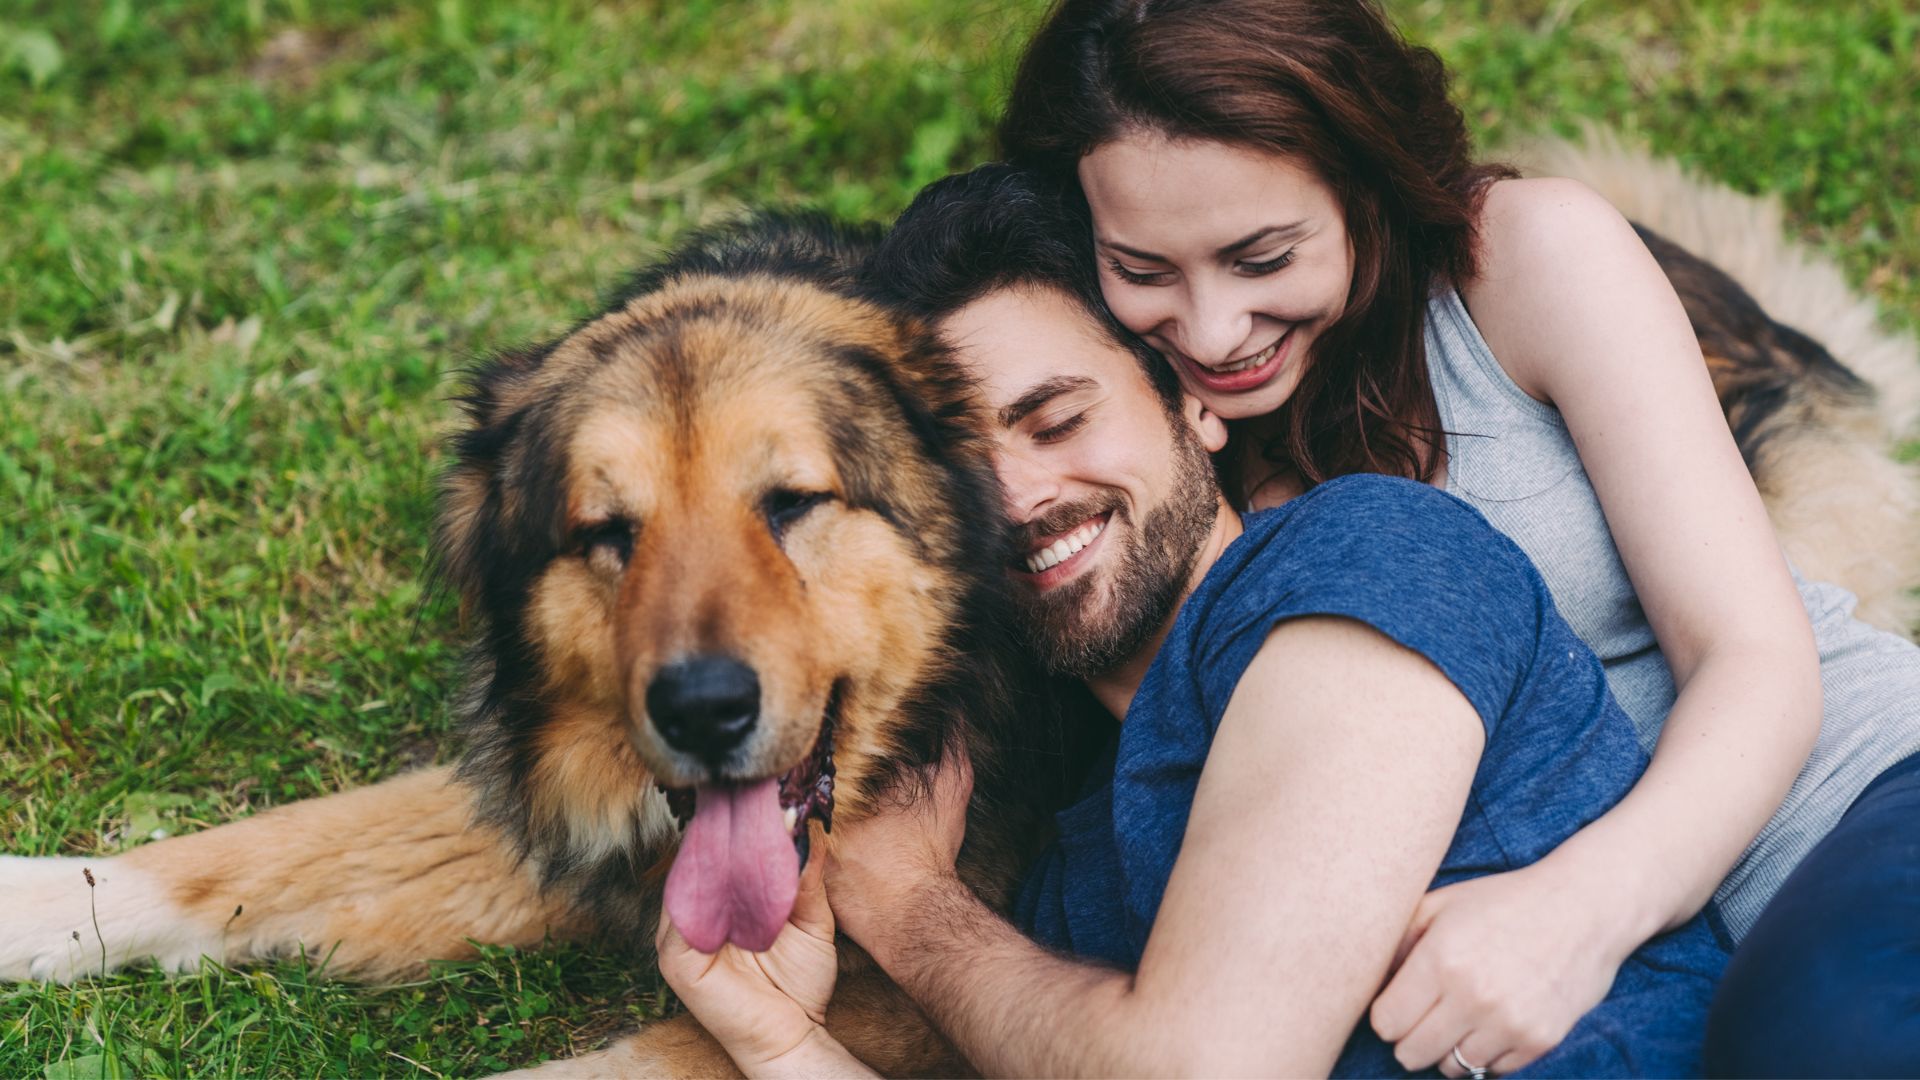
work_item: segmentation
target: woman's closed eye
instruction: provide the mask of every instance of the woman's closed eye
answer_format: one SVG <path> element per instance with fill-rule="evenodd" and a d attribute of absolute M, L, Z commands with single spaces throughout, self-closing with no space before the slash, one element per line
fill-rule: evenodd
<path fill-rule="evenodd" d="M 1110 257 L 1106 260 L 1108 268 L 1113 275 L 1128 284 L 1148 286 L 1165 284 L 1172 275 L 1170 271 L 1149 271 L 1132 269 L 1116 259 Z M 1295 260 L 1295 249 L 1290 248 L 1275 256 L 1264 260 L 1239 260 L 1234 263 L 1234 269 L 1244 275 L 1254 277 L 1264 276 L 1279 271 Z"/>
<path fill-rule="evenodd" d="M 1117 259 L 1108 256 L 1106 262 L 1110 271 L 1123 282 L 1138 285 L 1155 285 L 1164 283 L 1170 275 L 1168 271 L 1137 271 L 1129 268 Z"/>
<path fill-rule="evenodd" d="M 1292 262 L 1295 257 L 1295 249 L 1289 248 L 1275 257 L 1260 261 L 1251 261 L 1243 260 L 1236 263 L 1236 268 L 1241 272 L 1250 276 L 1262 276 L 1278 271 Z"/>

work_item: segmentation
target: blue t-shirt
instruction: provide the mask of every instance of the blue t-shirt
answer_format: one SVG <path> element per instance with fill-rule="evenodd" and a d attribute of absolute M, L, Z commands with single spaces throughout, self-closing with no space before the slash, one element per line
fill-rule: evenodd
<path fill-rule="evenodd" d="M 1058 816 L 1059 837 L 1030 872 L 1017 905 L 1017 918 L 1041 943 L 1132 970 L 1137 966 L 1180 847 L 1198 781 L 1217 727 L 1246 667 L 1278 622 L 1299 616 L 1334 615 L 1361 621 L 1432 661 L 1475 707 L 1486 727 L 1486 742 L 1461 821 L 1432 885 L 1436 887 L 1529 865 L 1606 811 L 1628 791 L 1646 765 L 1630 722 L 1610 696 L 1600 662 L 1561 619 L 1540 576 L 1523 553 L 1466 504 L 1425 484 L 1359 474 L 1325 483 L 1280 507 L 1246 517 L 1244 535 L 1227 548 L 1186 603 L 1131 703 L 1109 760 L 1094 771 L 1094 790 Z M 1727 955 L 1702 917 L 1641 947 L 1622 968 L 1606 1001 L 1587 1015 L 1559 1047 L 1524 1071 L 1529 1075 L 1697 1075 L 1706 1010 Z M 1405 1075 L 1364 1018 L 1337 1060 L 1335 1076 Z"/>

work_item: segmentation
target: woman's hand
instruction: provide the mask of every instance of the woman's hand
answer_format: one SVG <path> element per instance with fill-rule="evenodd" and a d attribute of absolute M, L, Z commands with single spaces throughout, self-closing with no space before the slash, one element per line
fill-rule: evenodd
<path fill-rule="evenodd" d="M 840 825 L 828 846 L 828 890 L 841 930 L 870 951 L 885 968 L 888 933 L 895 915 L 907 909 L 909 899 L 927 887 L 952 881 L 956 859 L 965 836 L 966 814 L 972 786 L 971 764 L 963 751 L 950 751 L 927 778 L 927 794 L 901 799 L 858 822 Z"/>
<path fill-rule="evenodd" d="M 822 1025 L 838 972 L 834 919 L 824 888 L 825 859 L 816 857 L 804 868 L 792 916 L 771 947 L 762 953 L 751 953 L 729 944 L 713 955 L 699 953 L 682 938 L 663 911 L 656 942 L 661 973 L 695 1018 L 719 1041 L 746 1076 L 801 1075 L 872 1075 L 829 1036 Z"/>
<path fill-rule="evenodd" d="M 1412 1072 L 1436 1065 L 1450 1078 L 1467 1075 L 1454 1058 L 1455 1048 L 1466 1063 L 1500 1075 L 1522 1068 L 1557 1046 L 1581 1017 L 1605 998 L 1620 966 L 1640 941 L 1626 941 L 1605 890 L 1574 878 L 1548 859 L 1527 868 L 1457 883 L 1428 893 L 1419 904 L 1402 945 L 1396 971 L 1371 1008 L 1370 1018 L 1377 1035 L 1395 1045 L 1396 1059 Z"/>

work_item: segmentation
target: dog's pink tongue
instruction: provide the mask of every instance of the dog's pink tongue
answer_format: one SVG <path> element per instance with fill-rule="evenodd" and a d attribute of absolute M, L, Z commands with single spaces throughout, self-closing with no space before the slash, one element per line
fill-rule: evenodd
<path fill-rule="evenodd" d="M 798 891 L 799 861 L 778 800 L 778 780 L 770 779 L 746 785 L 702 785 L 696 789 L 696 808 L 667 879 L 663 901 L 674 924 L 690 945 L 704 953 L 714 953 L 728 941 L 753 952 L 768 949 L 789 917 Z"/>

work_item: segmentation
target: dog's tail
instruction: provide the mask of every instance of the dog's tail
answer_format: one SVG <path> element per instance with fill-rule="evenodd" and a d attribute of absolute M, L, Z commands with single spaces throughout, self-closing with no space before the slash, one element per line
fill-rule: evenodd
<path fill-rule="evenodd" d="M 1896 462 L 1898 441 L 1920 435 L 1920 340 L 1884 329 L 1874 304 L 1851 288 L 1837 265 L 1789 238 L 1779 200 L 1746 195 L 1692 175 L 1676 162 L 1656 158 L 1606 131 L 1590 127 L 1579 141 L 1544 139 L 1517 144 L 1496 155 L 1520 166 L 1528 174 L 1576 178 L 1597 190 L 1635 222 L 1725 272 L 1757 302 L 1772 322 L 1802 333 L 1870 385 L 1873 394 L 1837 394 L 1797 374 L 1764 401 L 1744 403 L 1764 410 L 1765 454 L 1743 443 L 1783 545 L 1803 573 L 1846 586 L 1860 598 L 1859 616 L 1875 624 L 1910 635 L 1920 612 L 1920 505 L 1920 469 Z M 1698 330 L 1703 320 L 1689 303 Z"/>

